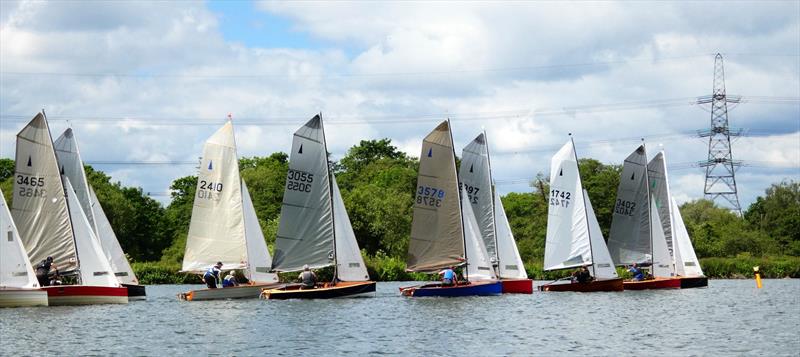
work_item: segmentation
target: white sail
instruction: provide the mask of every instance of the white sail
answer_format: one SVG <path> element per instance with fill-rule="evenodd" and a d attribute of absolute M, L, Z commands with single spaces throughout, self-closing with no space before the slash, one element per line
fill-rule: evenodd
<path fill-rule="evenodd" d="M 462 150 L 462 159 L 459 172 L 460 187 L 463 187 L 467 198 L 465 202 L 471 204 L 485 246 L 491 258 L 498 259 L 495 234 L 495 220 L 492 199 L 492 185 L 487 143 L 484 134 L 482 133 Z"/>
<path fill-rule="evenodd" d="M 88 182 L 85 174 L 84 167 L 79 151 L 76 139 L 71 128 L 68 128 L 53 143 L 59 167 L 61 174 L 69 178 L 77 195 L 77 199 L 80 203 L 80 207 L 84 212 L 95 234 L 99 234 L 98 233 L 92 208 Z"/>
<path fill-rule="evenodd" d="M 241 182 L 232 123 L 229 121 L 206 141 L 198 174 L 198 180 L 182 268 L 182 271 L 197 273 L 202 273 L 218 261 L 223 262 L 223 269 L 243 269 L 247 267 L 247 253 L 245 239 L 245 231 L 242 204 Z"/>
<path fill-rule="evenodd" d="M 612 279 L 618 277 L 617 273 L 604 239 L 598 222 L 586 190 L 582 190 L 586 208 L 586 217 L 588 217 L 589 223 L 588 225 L 591 244 L 591 259 L 592 267 L 589 271 L 593 272 L 593 276 L 600 279 Z"/>
<path fill-rule="evenodd" d="M 74 234 L 75 245 L 79 260 L 79 265 L 81 285 L 102 286 L 109 286 L 116 287 L 120 286 L 119 281 L 115 276 L 108 260 L 103 252 L 98 240 L 94 234 L 91 226 L 78 201 L 74 190 L 68 177 L 64 177 L 64 185 L 66 192 L 68 206 Z"/>
<path fill-rule="evenodd" d="M 592 256 L 586 210 L 573 142 L 570 140 L 554 155 L 551 161 L 550 193 L 544 263 L 544 270 L 555 270 L 576 267 L 586 264 L 591 264 Z"/>
<path fill-rule="evenodd" d="M 109 261 L 115 275 L 121 283 L 128 284 L 138 284 L 138 280 L 135 275 L 119 243 L 111 225 L 102 208 L 93 189 L 89 185 L 90 203 L 92 212 L 95 219 L 95 225 L 100 244 L 105 254 Z"/>
<path fill-rule="evenodd" d="M 647 165 L 651 199 L 655 201 L 657 209 L 662 225 L 668 248 L 671 255 L 673 248 L 673 226 L 670 199 L 671 195 L 669 189 L 666 166 L 665 154 L 662 149 Z"/>
<path fill-rule="evenodd" d="M 615 263 L 621 265 L 627 265 L 646 262 L 651 255 L 651 232 L 647 172 L 647 162 L 645 146 L 641 145 L 625 159 L 620 178 L 608 241 L 608 248 Z"/>
<path fill-rule="evenodd" d="M 495 203 L 494 205 L 497 246 L 498 264 L 500 278 L 521 279 L 526 279 L 527 275 L 514 238 L 500 197 L 498 192 L 495 189 L 494 196 Z"/>
<path fill-rule="evenodd" d="M 682 276 L 703 276 L 703 273 L 686 228 L 684 223 L 678 206 L 674 198 L 671 201 L 672 210 L 674 219 L 673 218 L 675 232 L 674 237 L 676 245 L 676 274 Z"/>
<path fill-rule="evenodd" d="M 272 263 L 264 237 L 247 187 L 243 179 L 241 185 L 244 224 L 247 253 L 247 271 L 248 279 L 257 283 L 273 283 L 278 282 L 278 278 L 277 274 L 269 272 Z"/>
<path fill-rule="evenodd" d="M 0 263 L 0 288 L 4 287 L 25 288 L 34 288 L 38 287 L 38 282 L 11 215 L 11 214 L 1 190 L 0 192 L 0 222 Z"/>
<path fill-rule="evenodd" d="M 672 265 L 672 260 L 667 245 L 662 223 L 656 206 L 655 199 L 652 198 L 650 206 L 650 215 L 652 231 L 652 263 L 651 272 L 654 277 L 669 277 L 674 276 Z"/>
<path fill-rule="evenodd" d="M 336 180 L 335 175 L 331 174 L 332 186 L 336 253 L 337 275 L 338 279 L 344 281 L 369 281 L 369 276 L 364 262 L 348 215 Z"/>
<path fill-rule="evenodd" d="M 492 280 L 497 279 L 488 253 L 486 249 L 480 228 L 474 214 L 466 188 L 462 188 L 461 193 L 463 215 L 464 234 L 467 263 L 467 273 L 469 281 Z"/>

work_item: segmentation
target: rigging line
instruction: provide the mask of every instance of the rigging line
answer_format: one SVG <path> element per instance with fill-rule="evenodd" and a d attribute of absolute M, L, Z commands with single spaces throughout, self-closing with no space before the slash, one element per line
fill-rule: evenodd
<path fill-rule="evenodd" d="M 198 79 L 251 78 L 288 78 L 305 77 L 309 78 L 354 77 L 376 77 L 409 76 L 439 75 L 454 74 L 503 72 L 514 72 L 534 70 L 567 68 L 601 66 L 615 64 L 646 62 L 654 63 L 692 58 L 709 57 L 710 54 L 691 55 L 641 59 L 634 59 L 616 60 L 561 64 L 494 68 L 430 71 L 404 72 L 351 73 L 329 74 L 298 74 L 276 73 L 252 74 L 230 74 L 220 75 L 186 74 L 110 73 L 51 72 L 1 71 L 0 75 L 33 76 L 61 76 L 84 77 L 109 77 L 132 78 L 177 78 Z"/>

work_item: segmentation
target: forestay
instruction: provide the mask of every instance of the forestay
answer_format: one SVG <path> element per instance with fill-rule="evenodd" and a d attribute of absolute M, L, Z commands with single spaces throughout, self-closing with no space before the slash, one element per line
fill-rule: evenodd
<path fill-rule="evenodd" d="M 618 277 L 614 264 L 611 258 L 591 203 L 588 194 L 587 190 L 582 190 L 586 209 L 586 213 L 588 221 L 589 233 L 591 243 L 592 267 L 593 274 L 595 278 L 604 279 L 612 279 Z"/>
<path fill-rule="evenodd" d="M 17 229 L 3 195 L 2 191 L 0 191 L 0 221 L 0 288 L 6 287 L 23 288 L 34 288 L 38 287 L 38 283 Z"/>
<path fill-rule="evenodd" d="M 497 279 L 488 254 L 484 245 L 484 241 L 481 237 L 481 232 L 472 209 L 472 205 L 467 202 L 469 199 L 466 188 L 462 188 L 462 203 L 466 249 L 467 269 L 467 273 L 469 281 L 492 280 Z"/>
<path fill-rule="evenodd" d="M 320 117 L 318 114 L 294 133 L 289 165 L 273 259 L 273 269 L 277 271 L 300 271 L 306 263 L 312 268 L 319 268 L 331 265 L 333 256 L 333 240 L 334 234 L 328 164 L 324 133 Z"/>
<path fill-rule="evenodd" d="M 453 265 L 461 265 L 464 261 L 464 241 L 460 203 L 452 139 L 448 122 L 444 121 L 425 137 L 422 146 L 413 212 L 411 234 L 406 262 L 408 271 L 431 272 Z"/>
<path fill-rule="evenodd" d="M 98 286 L 119 286 L 119 281 L 114 275 L 110 263 L 103 252 L 86 216 L 81 208 L 69 178 L 64 177 L 64 183 L 74 235 L 74 239 L 76 250 L 80 259 L 79 265 L 81 285 Z"/>
<path fill-rule="evenodd" d="M 671 198 L 672 213 L 673 211 L 675 233 L 674 236 L 676 245 L 675 246 L 676 257 L 675 262 L 676 274 L 680 276 L 703 276 L 703 273 L 684 223 L 678 206 L 675 200 Z"/>
<path fill-rule="evenodd" d="M 608 247 L 613 261 L 619 265 L 629 265 L 635 263 L 644 263 L 650 260 L 646 258 L 651 255 L 650 217 L 647 181 L 647 159 L 644 145 L 641 145 L 625 159 L 623 166 L 617 193 L 615 206 L 613 212 Z"/>
<path fill-rule="evenodd" d="M 463 202 L 472 205 L 475 219 L 478 224 L 483 242 L 490 257 L 494 259 L 498 259 L 495 234 L 495 220 L 492 199 L 492 185 L 487 145 L 483 132 L 464 148 L 459 172 L 459 178 L 468 199 Z"/>
<path fill-rule="evenodd" d="M 544 270 L 553 270 L 570 268 L 592 263 L 592 256 L 586 210 L 573 143 L 570 139 L 551 159 L 550 192 L 544 262 Z"/>
<path fill-rule="evenodd" d="M 665 158 L 662 150 L 648 164 L 648 176 L 650 183 L 650 193 L 652 198 L 655 202 L 662 225 L 668 249 L 672 255 L 673 245 L 673 227 L 671 210 L 669 186 L 668 185 Z"/>
<path fill-rule="evenodd" d="M 202 273 L 217 261 L 222 262 L 225 269 L 246 269 L 247 254 L 245 238 L 245 231 L 242 204 L 241 182 L 239 174 L 237 154 L 232 123 L 229 121 L 209 138 L 204 145 L 192 213 L 183 262 L 182 271 L 197 273 Z"/>
<path fill-rule="evenodd" d="M 342 281 L 369 281 L 369 276 L 364 262 L 348 215 L 336 180 L 335 175 L 331 174 L 333 199 L 334 225 L 335 231 L 337 275 L 338 279 Z"/>
<path fill-rule="evenodd" d="M 121 283 L 128 284 L 138 284 L 138 280 L 135 275 L 119 243 L 111 225 L 106 216 L 93 189 L 89 186 L 91 210 L 95 218 L 95 225 L 97 229 L 97 233 L 102 249 L 109 261 L 115 275 Z"/>
<path fill-rule="evenodd" d="M 665 237 L 659 215 L 658 216 L 655 200 L 651 201 L 650 209 L 651 223 L 653 227 L 652 232 L 652 275 L 656 277 L 669 277 L 674 276 L 672 266 L 672 261 L 667 246 Z"/>
<path fill-rule="evenodd" d="M 526 279 L 527 275 L 514 238 L 499 194 L 495 189 L 494 194 L 494 204 L 496 227 L 496 236 L 500 278 L 519 279 Z"/>
<path fill-rule="evenodd" d="M 241 186 L 243 210 L 243 214 L 247 252 L 247 269 L 248 279 L 253 282 L 260 283 L 274 283 L 278 282 L 278 278 L 277 274 L 269 272 L 272 262 L 251 198 L 249 191 L 244 181 L 245 180 L 241 180 Z"/>
<path fill-rule="evenodd" d="M 17 135 L 12 215 L 19 231 L 31 262 L 40 262 L 49 256 L 53 257 L 62 274 L 72 273 L 77 267 L 77 259 L 66 199 L 47 122 L 42 114 L 38 113 Z"/>

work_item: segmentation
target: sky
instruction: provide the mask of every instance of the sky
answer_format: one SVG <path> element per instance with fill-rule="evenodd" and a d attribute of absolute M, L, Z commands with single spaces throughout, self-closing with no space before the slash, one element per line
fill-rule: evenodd
<path fill-rule="evenodd" d="M 457 154 L 484 129 L 488 135 L 494 178 L 501 193 L 533 191 L 529 184 L 539 173 L 548 176 L 551 156 L 573 135 L 579 156 L 617 165 L 645 139 L 651 158 L 659 150 L 665 150 L 672 193 L 679 203 L 703 197 L 705 171 L 696 164 L 708 159 L 708 139 L 696 135 L 710 126 L 709 106 L 697 104 L 698 98 L 712 94 L 715 53 L 723 54 L 726 92 L 735 102 L 729 106 L 729 126 L 744 133 L 733 141 L 733 158 L 743 163 L 735 174 L 743 209 L 773 183 L 800 179 L 800 1 L 615 2 L 499 1 L 294 1 L 290 2 L 220 1 L 0 1 L 0 157 L 14 158 L 15 135 L 39 110 L 45 109 L 54 139 L 71 126 L 85 161 L 125 185 L 140 187 L 165 204 L 172 180 L 194 174 L 204 141 L 232 115 L 240 158 L 289 151 L 293 131 L 317 113 L 322 113 L 330 152 L 336 160 L 362 140 L 388 138 L 403 151 L 418 158 L 422 138 L 442 120 L 451 119 Z"/>

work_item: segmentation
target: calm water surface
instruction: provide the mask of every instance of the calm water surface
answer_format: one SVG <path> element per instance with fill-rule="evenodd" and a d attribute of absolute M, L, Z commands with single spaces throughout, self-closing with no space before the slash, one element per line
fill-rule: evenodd
<path fill-rule="evenodd" d="M 407 298 L 400 296 L 396 288 L 404 283 L 379 283 L 375 297 L 331 300 L 291 301 L 236 300 L 204 302 L 179 302 L 174 295 L 190 287 L 174 285 L 148 286 L 148 300 L 124 305 L 0 309 L 0 355 L 206 355 L 405 355 L 417 356 L 450 355 L 486 356 L 505 355 L 657 355 L 661 356 L 704 355 L 798 355 L 800 348 L 800 280 L 767 280 L 759 291 L 752 280 L 711 280 L 709 288 L 668 291 L 630 291 L 615 293 L 544 293 L 464 298 Z"/>

